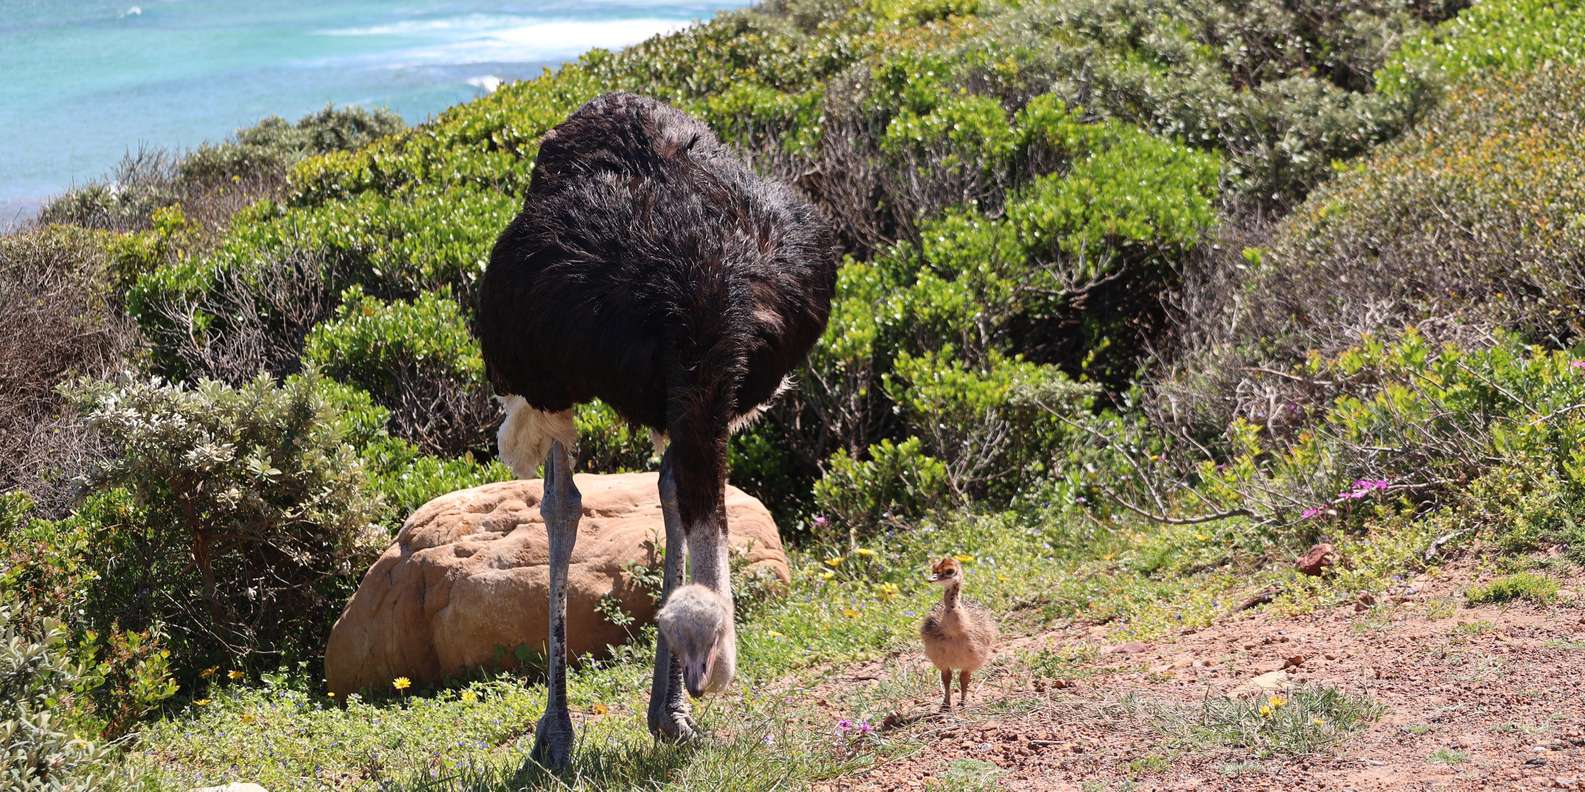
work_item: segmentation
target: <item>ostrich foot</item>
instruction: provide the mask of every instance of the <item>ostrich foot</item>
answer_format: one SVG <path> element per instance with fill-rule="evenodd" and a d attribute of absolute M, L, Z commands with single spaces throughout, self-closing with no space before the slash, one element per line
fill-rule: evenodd
<path fill-rule="evenodd" d="M 554 773 L 561 774 L 570 769 L 574 739 L 572 723 L 569 715 L 565 710 L 559 711 L 547 710 L 538 722 L 535 732 L 535 741 L 529 757 L 534 761 Z"/>
<path fill-rule="evenodd" d="M 648 710 L 648 726 L 652 735 L 661 740 L 672 742 L 685 742 L 699 735 L 696 726 L 690 715 L 688 702 L 682 694 L 683 684 L 680 665 L 672 661 L 661 637 L 660 655 L 657 665 L 659 670 L 669 668 L 669 673 L 658 670 Z"/>
<path fill-rule="evenodd" d="M 663 713 L 657 718 L 651 718 L 649 722 L 650 731 L 656 738 L 667 742 L 682 743 L 691 741 L 701 735 L 686 708 L 679 710 L 669 710 Z"/>

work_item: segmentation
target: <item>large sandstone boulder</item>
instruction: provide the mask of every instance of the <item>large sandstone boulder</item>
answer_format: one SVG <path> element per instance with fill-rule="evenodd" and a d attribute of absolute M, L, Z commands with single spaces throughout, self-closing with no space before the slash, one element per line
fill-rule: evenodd
<path fill-rule="evenodd" d="M 419 685 L 437 683 L 473 668 L 515 663 L 515 651 L 522 646 L 543 654 L 547 633 L 548 545 L 539 507 L 543 489 L 540 480 L 521 480 L 486 485 L 441 496 L 420 507 L 405 523 L 393 545 L 374 563 L 331 632 L 325 658 L 328 685 L 338 696 L 366 689 L 388 691 L 393 679 L 403 675 Z M 613 595 L 641 626 L 653 617 L 655 605 L 627 571 L 635 564 L 659 567 L 665 537 L 654 472 L 616 475 L 576 475 L 575 482 L 582 494 L 582 519 L 569 573 L 567 638 L 569 655 L 596 653 L 627 639 L 627 631 L 608 623 L 595 609 L 602 598 Z M 730 486 L 725 498 L 732 549 L 745 554 L 750 574 L 772 574 L 784 582 L 791 580 L 778 531 L 768 511 L 758 500 Z"/>

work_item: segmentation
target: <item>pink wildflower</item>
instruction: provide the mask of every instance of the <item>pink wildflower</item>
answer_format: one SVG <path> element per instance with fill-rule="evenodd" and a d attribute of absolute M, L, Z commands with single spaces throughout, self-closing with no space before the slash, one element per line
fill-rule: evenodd
<path fill-rule="evenodd" d="M 852 730 L 852 724 L 850 720 L 846 719 L 841 719 L 836 726 L 836 733 L 839 735 L 845 735 Z"/>
<path fill-rule="evenodd" d="M 1311 507 L 1303 510 L 1301 517 L 1306 520 L 1312 519 L 1321 515 L 1325 512 L 1321 507 Z"/>

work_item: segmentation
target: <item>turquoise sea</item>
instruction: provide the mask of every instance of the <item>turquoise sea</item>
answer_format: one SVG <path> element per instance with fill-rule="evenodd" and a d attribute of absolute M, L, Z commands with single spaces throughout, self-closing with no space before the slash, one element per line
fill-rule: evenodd
<path fill-rule="evenodd" d="M 545 0 L 536 3 L 459 0 L 45 0 L 0 0 L 0 229 L 33 212 L 44 199 L 104 174 L 130 149 L 145 146 L 181 149 L 218 139 L 271 113 L 293 119 L 330 103 L 390 107 L 410 122 L 420 121 L 453 104 L 481 95 L 503 81 L 529 77 L 594 47 L 618 48 L 743 4 L 745 0 Z"/>

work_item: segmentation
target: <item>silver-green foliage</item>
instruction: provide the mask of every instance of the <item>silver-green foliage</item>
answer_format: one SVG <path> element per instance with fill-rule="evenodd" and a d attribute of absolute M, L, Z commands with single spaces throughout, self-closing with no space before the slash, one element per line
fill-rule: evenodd
<path fill-rule="evenodd" d="M 104 766 L 114 753 L 110 747 L 80 735 L 73 727 L 70 716 L 79 681 L 86 673 L 70 656 L 64 626 L 50 621 L 33 630 L 24 629 L 23 619 L 13 605 L 0 605 L 0 788 L 8 790 L 87 790 L 99 788 L 104 780 Z"/>

